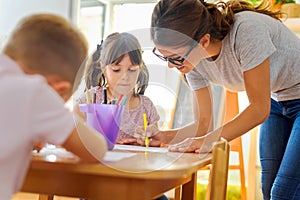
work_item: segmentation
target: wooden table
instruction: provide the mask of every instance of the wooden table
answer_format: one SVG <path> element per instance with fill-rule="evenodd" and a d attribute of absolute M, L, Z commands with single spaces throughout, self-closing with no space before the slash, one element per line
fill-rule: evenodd
<path fill-rule="evenodd" d="M 199 154 L 186 153 L 158 152 L 147 152 L 137 151 L 115 150 L 108 153 L 113 159 L 116 154 L 129 155 L 120 160 L 110 161 L 107 159 L 98 164 L 89 164 L 81 163 L 77 157 L 73 156 L 65 156 L 55 155 L 51 161 L 49 161 L 50 154 L 43 154 L 33 156 L 31 164 L 28 173 L 21 191 L 41 194 L 88 198 L 90 200 L 149 200 L 160 195 L 169 190 L 182 185 L 182 199 L 189 200 L 196 199 L 196 190 L 197 170 L 211 162 L 212 156 L 208 154 L 199 158 Z"/>

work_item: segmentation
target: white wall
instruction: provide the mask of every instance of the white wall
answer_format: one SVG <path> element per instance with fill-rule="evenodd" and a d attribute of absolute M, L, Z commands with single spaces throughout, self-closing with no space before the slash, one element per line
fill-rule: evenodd
<path fill-rule="evenodd" d="M 75 19 L 74 15 L 75 15 L 78 2 L 77 0 L 0 0 L 0 45 L 7 37 L 9 35 L 20 19 L 28 15 L 38 13 L 52 13 L 57 14 L 63 17 L 72 21 Z"/>

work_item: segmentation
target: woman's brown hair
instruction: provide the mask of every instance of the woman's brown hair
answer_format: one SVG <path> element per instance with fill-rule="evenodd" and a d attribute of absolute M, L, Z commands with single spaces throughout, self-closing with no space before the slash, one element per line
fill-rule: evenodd
<path fill-rule="evenodd" d="M 211 35 L 211 40 L 220 41 L 227 35 L 234 21 L 234 14 L 243 11 L 252 11 L 268 15 L 279 20 L 280 12 L 274 12 L 270 11 L 268 2 L 265 0 L 257 7 L 253 7 L 251 4 L 244 1 L 240 1 L 234 0 L 226 2 L 209 3 L 198 0 L 160 0 L 153 10 L 151 26 L 151 36 L 154 43 L 168 46 L 172 46 L 180 45 L 179 41 L 174 40 L 175 38 L 170 36 L 167 30 L 175 31 L 183 34 L 196 41 L 199 41 L 201 37 L 208 33 Z"/>

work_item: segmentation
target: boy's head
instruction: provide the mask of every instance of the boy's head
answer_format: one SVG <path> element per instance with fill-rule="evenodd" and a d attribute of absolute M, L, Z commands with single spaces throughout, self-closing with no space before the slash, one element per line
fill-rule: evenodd
<path fill-rule="evenodd" d="M 36 14 L 22 19 L 13 32 L 4 49 L 4 53 L 16 61 L 26 73 L 33 74 L 37 73 L 43 75 L 51 86 L 62 96 L 66 99 L 72 94 L 72 86 L 76 77 L 77 72 L 87 56 L 87 43 L 83 35 L 65 19 L 56 15 L 50 14 Z"/>

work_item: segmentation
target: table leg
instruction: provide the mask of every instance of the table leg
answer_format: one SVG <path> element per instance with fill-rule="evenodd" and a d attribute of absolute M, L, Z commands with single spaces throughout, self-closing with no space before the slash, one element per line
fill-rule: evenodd
<path fill-rule="evenodd" d="M 39 200 L 53 200 L 54 198 L 54 196 L 52 195 L 47 195 L 39 194 Z"/>
<path fill-rule="evenodd" d="M 196 200 L 197 186 L 197 172 L 195 172 L 195 173 L 191 175 L 191 181 L 187 182 L 187 183 L 182 185 L 182 200 Z"/>
<path fill-rule="evenodd" d="M 174 200 L 181 200 L 181 196 L 183 196 L 181 194 L 182 190 L 181 186 L 177 186 L 179 187 L 175 188 Z"/>

